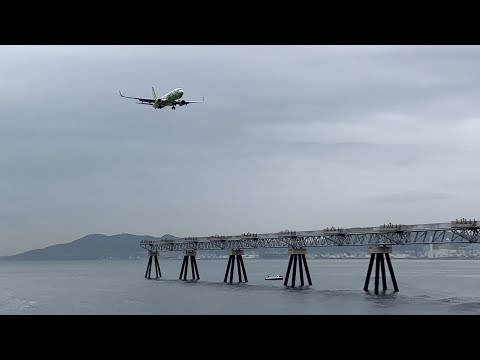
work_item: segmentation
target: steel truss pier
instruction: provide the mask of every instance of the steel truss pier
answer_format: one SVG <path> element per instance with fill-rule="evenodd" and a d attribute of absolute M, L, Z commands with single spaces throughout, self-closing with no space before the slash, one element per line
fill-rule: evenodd
<path fill-rule="evenodd" d="M 161 277 L 158 255 L 159 251 L 186 251 L 180 275 L 180 279 L 186 280 L 189 256 L 192 262 L 192 277 L 199 280 L 198 269 L 194 255 L 197 250 L 231 250 L 224 279 L 225 284 L 230 272 L 230 283 L 232 283 L 236 256 L 239 282 L 242 283 L 242 273 L 245 282 L 248 282 L 242 256 L 244 249 L 271 248 L 288 248 L 290 257 L 284 284 L 287 286 L 292 265 L 293 269 L 291 286 L 295 288 L 297 263 L 300 276 L 300 286 L 304 286 L 303 266 L 310 286 L 312 283 L 305 256 L 307 247 L 334 246 L 353 246 L 370 245 L 370 260 L 364 290 L 367 292 L 374 261 L 375 261 L 375 293 L 379 292 L 380 269 L 382 273 L 382 288 L 384 292 L 387 288 L 385 270 L 385 259 L 386 259 L 395 292 L 399 291 L 389 254 L 393 245 L 424 244 L 453 243 L 480 243 L 480 221 L 463 218 L 444 223 L 416 224 L 411 225 L 395 224 L 389 223 L 373 227 L 339 228 L 332 227 L 321 230 L 303 231 L 295 231 L 287 230 L 278 232 L 258 234 L 249 232 L 239 235 L 217 235 L 202 237 L 190 237 L 160 240 L 144 240 L 139 245 L 148 251 L 149 259 L 145 276 L 150 278 L 152 261 L 154 258 L 157 277 Z"/>
<path fill-rule="evenodd" d="M 370 246 L 370 252 L 371 256 L 368 268 L 364 287 L 364 291 L 368 291 L 369 283 L 374 261 L 376 258 L 375 267 L 375 281 L 374 290 L 377 295 L 379 291 L 379 268 L 381 268 L 382 286 L 384 293 L 387 289 L 387 285 L 385 267 L 385 263 L 384 259 L 386 259 L 395 292 L 399 291 L 390 258 L 389 254 L 392 250 L 392 246 Z"/>
<path fill-rule="evenodd" d="M 155 266 L 156 275 L 155 279 L 159 278 L 160 277 L 161 279 L 161 273 L 158 258 L 158 251 L 156 250 L 149 250 L 149 258 L 146 271 L 145 274 L 145 278 L 151 279 L 152 259 L 154 260 Z"/>
<path fill-rule="evenodd" d="M 228 274 L 230 273 L 229 283 L 232 284 L 234 275 L 235 261 L 235 256 L 237 263 L 238 283 L 242 283 L 242 271 L 244 278 L 244 282 L 248 282 L 248 281 L 244 264 L 242 255 L 244 254 L 244 251 L 240 249 L 236 249 L 231 251 L 228 262 L 224 278 L 224 282 L 227 283 Z"/>
<path fill-rule="evenodd" d="M 191 262 L 191 266 L 192 280 L 199 280 L 200 278 L 198 270 L 198 268 L 196 260 L 196 250 L 185 250 L 185 253 L 180 273 L 179 279 L 182 280 L 186 281 L 187 279 L 188 261 L 190 257 Z"/>
<path fill-rule="evenodd" d="M 290 248 L 288 251 L 290 257 L 285 278 L 284 283 L 285 286 L 288 286 L 288 282 L 291 268 L 293 261 L 293 271 L 291 281 L 291 287 L 295 288 L 296 277 L 297 261 L 298 261 L 300 281 L 300 286 L 303 287 L 304 285 L 304 279 L 303 266 L 304 266 L 308 282 L 311 287 L 312 283 L 307 263 L 305 255 L 306 255 L 306 248 Z M 303 265 L 302 267 L 302 263 L 303 261 Z"/>
<path fill-rule="evenodd" d="M 389 245 L 401 245 L 425 243 L 441 243 L 445 242 L 458 243 L 480 243 L 480 221 L 472 220 L 457 220 L 447 223 L 404 225 L 385 224 L 377 227 L 357 228 L 328 228 L 323 230 L 303 231 L 284 231 L 276 233 L 271 233 L 248 235 L 240 235 L 224 236 L 217 235 L 206 237 L 192 237 L 172 239 L 141 241 L 140 246 L 147 250 L 168 251 L 203 250 L 216 250 L 223 249 L 227 250 L 265 248 L 293 248 L 327 246 Z"/>

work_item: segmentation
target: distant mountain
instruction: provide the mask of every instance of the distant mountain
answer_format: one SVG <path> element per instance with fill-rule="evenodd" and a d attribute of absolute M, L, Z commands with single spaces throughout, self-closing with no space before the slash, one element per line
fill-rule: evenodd
<path fill-rule="evenodd" d="M 58 244 L 39 249 L 31 250 L 15 255 L 2 257 L 1 260 L 85 260 L 108 259 L 127 259 L 147 256 L 147 251 L 140 247 L 140 241 L 145 240 L 178 239 L 174 235 L 166 234 L 160 238 L 146 235 L 136 235 L 123 233 L 121 234 L 109 236 L 101 234 L 91 234 L 69 243 Z"/>

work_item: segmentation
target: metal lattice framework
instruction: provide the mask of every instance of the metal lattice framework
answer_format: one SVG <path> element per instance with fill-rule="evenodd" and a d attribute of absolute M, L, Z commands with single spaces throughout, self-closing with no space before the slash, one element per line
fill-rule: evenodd
<path fill-rule="evenodd" d="M 463 219 L 445 223 L 409 225 L 385 224 L 377 227 L 345 229 L 341 228 L 328 228 L 323 230 L 307 231 L 282 231 L 278 233 L 254 234 L 249 233 L 240 235 L 226 236 L 215 235 L 208 237 L 189 237 L 171 240 L 142 241 L 140 246 L 150 252 L 169 251 L 239 249 L 272 248 L 298 248 L 328 246 L 390 245 L 424 244 L 449 242 L 454 243 L 478 243 L 480 239 L 480 221 Z"/>

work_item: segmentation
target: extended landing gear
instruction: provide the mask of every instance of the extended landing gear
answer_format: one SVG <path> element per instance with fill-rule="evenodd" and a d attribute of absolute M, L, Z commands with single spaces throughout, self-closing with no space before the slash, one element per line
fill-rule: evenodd
<path fill-rule="evenodd" d="M 175 106 L 172 106 L 171 109 L 174 110 L 176 109 Z"/>
<path fill-rule="evenodd" d="M 387 263 L 394 289 L 394 293 L 399 291 L 389 254 L 393 248 L 390 246 L 370 246 L 370 252 L 371 256 L 367 273 L 366 280 L 364 286 L 364 291 L 368 291 L 369 282 L 375 258 L 376 258 L 375 275 L 375 279 L 374 290 L 377 295 L 379 291 L 379 280 L 380 276 L 379 271 L 381 268 L 382 278 L 382 284 L 383 292 L 387 291 L 387 286 L 385 266 L 385 258 L 387 261 Z"/>

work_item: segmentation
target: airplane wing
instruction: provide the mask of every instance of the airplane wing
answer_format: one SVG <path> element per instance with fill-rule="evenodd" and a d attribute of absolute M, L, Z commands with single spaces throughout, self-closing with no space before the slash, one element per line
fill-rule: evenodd
<path fill-rule="evenodd" d="M 125 96 L 119 91 L 120 96 L 126 98 L 135 99 L 140 101 L 140 104 L 151 104 L 155 102 L 155 100 L 154 99 L 144 98 L 133 97 Z"/>

